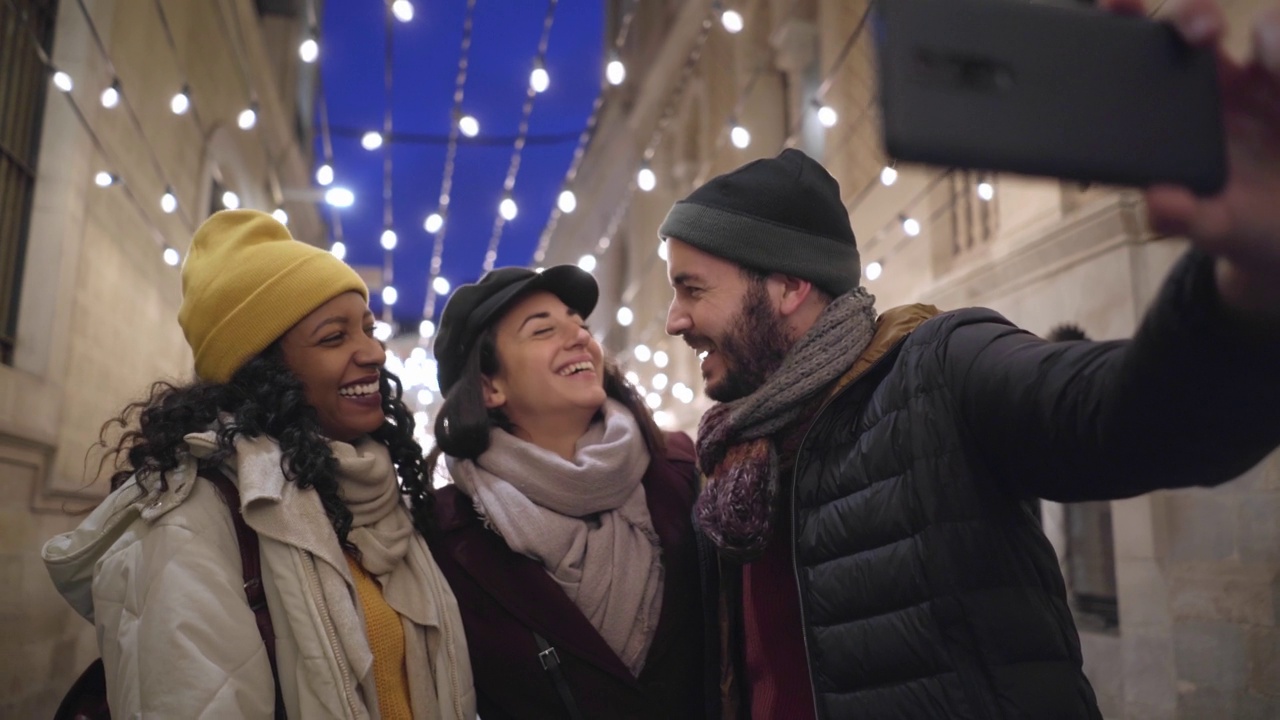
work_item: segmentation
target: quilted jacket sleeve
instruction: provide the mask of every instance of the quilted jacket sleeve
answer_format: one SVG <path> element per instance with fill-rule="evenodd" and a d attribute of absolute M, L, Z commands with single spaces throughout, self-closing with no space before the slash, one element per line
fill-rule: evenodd
<path fill-rule="evenodd" d="M 116 717 L 185 718 L 272 717 L 274 702 L 273 680 L 265 649 L 244 595 L 239 553 L 228 510 L 207 483 L 198 483 L 188 501 L 149 524 L 139 521 L 136 541 L 117 545 L 120 550 L 103 558 L 94 576 L 94 600 L 112 713 Z"/>
<path fill-rule="evenodd" d="M 953 314 L 938 358 L 961 420 L 984 465 L 1015 495 L 1065 501 L 1124 498 L 1158 489 L 1223 483 L 1247 471 L 1280 444 L 1280 337 L 1259 337 L 1230 326 L 1218 299 L 1211 258 L 1194 250 L 1181 258 L 1132 341 L 1049 343 L 1015 327 L 991 311 Z"/>

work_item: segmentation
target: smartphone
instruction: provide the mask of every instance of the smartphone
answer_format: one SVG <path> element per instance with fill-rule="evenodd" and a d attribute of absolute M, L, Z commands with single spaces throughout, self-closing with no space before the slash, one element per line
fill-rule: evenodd
<path fill-rule="evenodd" d="M 1172 183 L 1204 196 L 1218 193 L 1226 180 L 1225 141 L 1213 51 L 1189 47 L 1171 26 L 1145 18 L 1116 16 L 1096 9 L 1040 5 L 1010 0 L 876 0 L 874 23 L 884 146 L 888 156 L 896 160 L 1132 186 Z"/>

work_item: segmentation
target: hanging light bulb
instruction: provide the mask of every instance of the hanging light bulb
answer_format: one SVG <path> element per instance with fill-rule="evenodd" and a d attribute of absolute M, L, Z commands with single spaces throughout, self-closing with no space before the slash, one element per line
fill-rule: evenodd
<path fill-rule="evenodd" d="M 74 85 L 72 78 L 68 73 L 59 70 L 54 72 L 52 77 L 52 81 L 56 88 L 65 93 L 69 92 L 73 89 Z"/>
<path fill-rule="evenodd" d="M 656 186 L 656 175 L 646 162 L 639 170 L 637 176 L 637 184 L 640 189 L 645 192 L 652 191 Z"/>
<path fill-rule="evenodd" d="M 110 109 L 118 105 L 120 98 L 120 85 L 118 80 L 113 80 L 111 84 L 101 93 L 100 100 L 103 107 Z"/>
<path fill-rule="evenodd" d="M 666 352 L 661 350 L 653 352 L 653 363 L 659 368 L 665 368 L 669 362 L 669 358 Z"/>
<path fill-rule="evenodd" d="M 374 338 L 382 342 L 385 342 L 391 338 L 393 330 L 390 324 L 380 321 L 375 321 L 374 326 Z"/>
<path fill-rule="evenodd" d="M 283 225 L 287 225 L 289 220 L 288 213 L 282 208 L 276 208 L 272 213 L 273 218 Z"/>
<path fill-rule="evenodd" d="M 170 266 L 177 266 L 181 259 L 180 255 L 176 249 L 170 247 L 166 247 L 163 252 L 163 259 L 166 264 Z"/>
<path fill-rule="evenodd" d="M 337 208 L 345 208 L 350 207 L 354 204 L 355 198 L 354 193 L 349 189 L 342 187 L 333 187 L 325 192 L 325 200 L 327 204 Z"/>
<path fill-rule="evenodd" d="M 237 119 L 238 125 L 242 130 L 250 130 L 256 125 L 258 108 L 257 102 L 250 102 L 250 106 L 240 112 Z"/>
<path fill-rule="evenodd" d="M 624 377 L 628 383 L 634 386 L 639 384 L 639 378 L 638 374 L 634 371 L 627 371 Z"/>
<path fill-rule="evenodd" d="M 240 200 L 237 194 L 233 191 L 227 190 L 222 195 L 221 199 L 223 206 L 227 209 L 234 210 L 240 208 Z"/>
<path fill-rule="evenodd" d="M 838 112 L 832 107 L 823 103 L 817 110 L 817 117 L 819 122 L 823 127 L 830 128 L 834 126 L 838 121 Z"/>
<path fill-rule="evenodd" d="M 661 396 L 655 392 L 650 392 L 645 397 L 645 402 L 651 409 L 656 410 L 661 406 L 662 400 Z"/>
<path fill-rule="evenodd" d="M 610 53 L 610 59 L 606 66 L 606 78 L 609 83 L 614 86 L 620 85 L 625 81 L 626 75 L 626 68 L 616 51 Z"/>
<path fill-rule="evenodd" d="M 317 60 L 319 52 L 319 46 L 316 38 L 314 29 L 312 29 L 304 40 L 299 44 L 299 57 L 305 63 L 313 63 Z"/>
<path fill-rule="evenodd" d="M 381 147 L 383 143 L 383 137 L 381 133 L 376 131 L 368 131 L 362 136 L 361 141 L 362 146 L 367 150 L 372 151 Z"/>
<path fill-rule="evenodd" d="M 449 293 L 451 288 L 449 281 L 442 276 L 437 276 L 432 283 L 432 287 L 436 294 L 441 295 L 445 295 Z"/>
<path fill-rule="evenodd" d="M 160 205 L 163 212 L 167 214 L 171 214 L 176 211 L 178 204 L 176 196 L 171 187 L 166 187 L 165 191 L 160 201 Z"/>
<path fill-rule="evenodd" d="M 426 232 L 433 234 L 439 231 L 442 227 L 444 223 L 444 217 L 438 212 L 433 212 L 425 218 L 423 227 Z"/>
<path fill-rule="evenodd" d="M 344 260 L 346 256 L 346 247 L 344 243 L 340 241 L 336 241 L 331 246 L 330 251 L 333 256 L 340 260 Z"/>
<path fill-rule="evenodd" d="M 421 338 L 428 338 L 433 336 L 435 332 L 435 325 L 433 321 L 425 318 L 419 325 L 419 333 Z"/>
<path fill-rule="evenodd" d="M 181 90 L 171 98 L 170 107 L 172 112 L 176 115 L 184 115 L 189 109 L 191 104 L 190 99 L 190 91 L 189 86 L 184 84 Z"/>
<path fill-rule="evenodd" d="M 394 250 L 397 244 L 398 238 L 396 233 L 392 228 L 386 228 L 383 232 L 380 239 L 381 244 L 384 249 L 388 251 Z"/>
<path fill-rule="evenodd" d="M 317 183 L 322 186 L 329 186 L 334 180 L 334 170 L 330 164 L 326 163 L 319 166 L 316 171 L 315 175 Z"/>
<path fill-rule="evenodd" d="M 575 193 L 571 190 L 566 189 L 561 192 L 557 200 L 557 204 L 561 212 L 568 214 L 574 212 L 577 203 Z"/>
<path fill-rule="evenodd" d="M 626 306 L 622 306 L 617 310 L 616 317 L 617 321 L 621 326 L 626 327 L 631 325 L 634 319 L 634 315 L 632 310 Z"/>
<path fill-rule="evenodd" d="M 659 391 L 663 390 L 666 386 L 669 380 L 665 373 L 656 373 L 651 382 L 653 389 Z"/>
<path fill-rule="evenodd" d="M 499 212 L 503 219 L 507 221 L 511 221 L 517 216 L 518 210 L 518 206 L 509 193 L 502 198 L 499 207 Z"/>
<path fill-rule="evenodd" d="M 593 255 L 584 255 L 579 259 L 577 264 L 579 268 L 588 273 L 593 272 L 596 267 L 597 263 L 596 257 Z"/>
<path fill-rule="evenodd" d="M 892 186 L 898 177 L 898 171 L 892 166 L 885 166 L 880 173 L 880 180 L 884 186 Z"/>
<path fill-rule="evenodd" d="M 101 171 L 95 175 L 95 184 L 99 187 L 105 188 L 111 186 L 116 181 L 116 177 L 112 173 Z"/>
<path fill-rule="evenodd" d="M 530 86 L 536 94 L 544 92 L 548 89 L 550 80 L 549 75 L 542 60 L 538 59 L 535 64 L 530 76 Z"/>
<path fill-rule="evenodd" d="M 381 296 L 382 300 L 385 305 L 394 305 L 398 299 L 398 292 L 394 286 L 387 285 L 381 290 Z"/>
<path fill-rule="evenodd" d="M 994 198 L 994 188 L 992 184 L 984 181 L 979 183 L 977 187 L 977 193 L 981 200 L 988 201 Z"/>
<path fill-rule="evenodd" d="M 648 362 L 652 356 L 652 351 L 646 344 L 641 344 L 634 347 L 633 354 L 636 359 L 641 362 Z"/>
<path fill-rule="evenodd" d="M 479 133 L 480 127 L 478 120 L 470 114 L 466 114 L 461 117 L 458 122 L 458 126 L 461 133 L 467 137 L 474 137 Z"/>
<path fill-rule="evenodd" d="M 902 218 L 902 228 L 907 235 L 912 237 L 916 236 L 920 233 L 921 229 L 920 223 L 913 218 L 907 217 Z"/>
<path fill-rule="evenodd" d="M 749 146 L 751 139 L 750 132 L 744 127 L 736 123 L 732 128 L 730 134 L 730 138 L 734 146 L 740 149 L 744 149 Z"/>
<path fill-rule="evenodd" d="M 413 19 L 415 10 L 414 6 L 410 0 L 396 0 L 392 4 L 392 11 L 397 20 L 403 23 L 408 23 Z"/>
<path fill-rule="evenodd" d="M 873 261 L 867 265 L 864 271 L 865 276 L 869 281 L 873 281 L 877 279 L 881 276 L 883 269 L 882 264 L 878 261 Z"/>
<path fill-rule="evenodd" d="M 730 9 L 722 12 L 720 17 L 722 25 L 728 33 L 735 34 L 741 32 L 744 28 L 744 20 L 741 14 L 735 10 Z"/>

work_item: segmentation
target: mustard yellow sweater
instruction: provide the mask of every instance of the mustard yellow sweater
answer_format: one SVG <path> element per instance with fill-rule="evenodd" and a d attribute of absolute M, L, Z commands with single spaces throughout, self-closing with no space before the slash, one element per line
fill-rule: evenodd
<path fill-rule="evenodd" d="M 365 618 L 367 634 L 373 656 L 373 666 L 380 714 L 383 720 L 412 720 L 405 663 L 405 639 L 401 616 L 386 603 L 380 586 L 375 579 L 366 572 L 355 559 L 348 555 L 347 559 Z"/>

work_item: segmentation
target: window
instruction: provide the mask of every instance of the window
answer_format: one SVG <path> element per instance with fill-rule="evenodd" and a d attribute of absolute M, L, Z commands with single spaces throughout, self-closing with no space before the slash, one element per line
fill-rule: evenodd
<path fill-rule="evenodd" d="M 36 178 L 37 156 L 49 75 L 41 56 L 51 54 L 57 2 L 53 0 L 5 0 L 0 6 L 0 362 L 12 364 L 23 265 Z"/>

